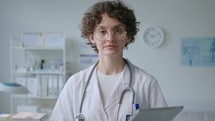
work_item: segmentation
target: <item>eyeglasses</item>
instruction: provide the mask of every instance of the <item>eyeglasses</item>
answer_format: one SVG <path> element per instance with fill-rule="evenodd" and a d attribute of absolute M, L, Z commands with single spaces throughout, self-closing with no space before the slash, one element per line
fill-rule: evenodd
<path fill-rule="evenodd" d="M 119 41 L 124 39 L 126 35 L 127 32 L 123 29 L 121 28 L 116 28 L 114 29 L 109 31 L 105 29 L 97 29 L 94 33 L 97 40 L 102 41 L 106 40 L 108 36 L 110 36 L 111 33 L 111 36 L 113 36 L 115 40 L 119 40 Z"/>

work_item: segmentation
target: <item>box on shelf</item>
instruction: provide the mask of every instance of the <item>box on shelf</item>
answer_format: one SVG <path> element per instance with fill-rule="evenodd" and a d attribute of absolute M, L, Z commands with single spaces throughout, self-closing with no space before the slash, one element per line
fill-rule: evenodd
<path fill-rule="evenodd" d="M 43 45 L 43 38 L 44 34 L 40 32 L 23 32 L 22 35 L 22 46 L 27 47 L 42 47 Z"/>
<path fill-rule="evenodd" d="M 31 96 L 35 96 L 35 97 L 39 96 L 39 90 L 38 92 L 39 85 L 38 81 L 39 82 L 37 77 L 28 77 L 27 80 L 27 87 L 29 91 L 29 94 L 27 95 Z"/>
<path fill-rule="evenodd" d="M 38 112 L 39 110 L 39 106 L 37 105 L 23 105 L 21 106 L 17 106 L 17 112 Z"/>
<path fill-rule="evenodd" d="M 65 38 L 65 35 L 62 33 L 46 33 L 44 39 L 44 46 L 47 47 L 64 47 L 65 41 L 64 42 Z"/>
<path fill-rule="evenodd" d="M 17 77 L 16 79 L 16 83 L 20 84 L 25 87 L 27 86 L 27 84 L 26 77 Z"/>

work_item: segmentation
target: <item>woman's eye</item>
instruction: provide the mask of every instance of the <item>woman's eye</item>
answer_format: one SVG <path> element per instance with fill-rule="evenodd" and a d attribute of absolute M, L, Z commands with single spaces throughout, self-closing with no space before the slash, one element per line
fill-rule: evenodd
<path fill-rule="evenodd" d="M 106 31 L 102 30 L 100 30 L 99 33 L 103 35 L 106 34 Z"/>
<path fill-rule="evenodd" d="M 115 28 L 114 33 L 122 33 L 122 30 L 120 29 L 116 29 Z"/>

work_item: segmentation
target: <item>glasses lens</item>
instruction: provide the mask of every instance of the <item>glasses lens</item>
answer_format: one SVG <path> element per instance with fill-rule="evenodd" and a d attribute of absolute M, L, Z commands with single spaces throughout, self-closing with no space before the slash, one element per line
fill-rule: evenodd
<path fill-rule="evenodd" d="M 100 29 L 95 31 L 95 35 L 98 40 L 102 41 L 106 40 L 108 36 L 112 36 L 114 39 L 119 40 L 123 40 L 124 39 L 126 35 L 126 31 L 124 29 L 116 28 L 118 29 L 114 29 L 110 31 L 110 32 L 104 29 Z"/>

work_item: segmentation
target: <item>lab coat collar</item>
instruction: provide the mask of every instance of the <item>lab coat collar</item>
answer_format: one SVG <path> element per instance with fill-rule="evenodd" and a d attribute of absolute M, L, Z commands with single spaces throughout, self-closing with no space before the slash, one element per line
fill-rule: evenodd
<path fill-rule="evenodd" d="M 128 67 L 128 65 L 126 65 L 123 72 L 122 77 L 121 75 L 120 80 L 115 80 L 117 81 L 116 85 L 113 90 L 112 90 L 110 95 L 112 96 L 110 98 L 109 96 L 107 103 L 104 108 L 101 98 L 101 94 L 100 94 L 98 81 L 96 73 L 96 68 L 94 71 L 91 79 L 86 91 L 87 91 L 88 94 L 94 98 L 94 101 L 93 101 L 96 106 L 97 106 L 102 110 L 108 109 L 111 105 L 115 103 L 119 103 L 119 101 L 121 94 L 124 89 L 128 87 L 130 79 L 130 71 Z M 130 65 L 131 67 L 131 64 Z"/>

